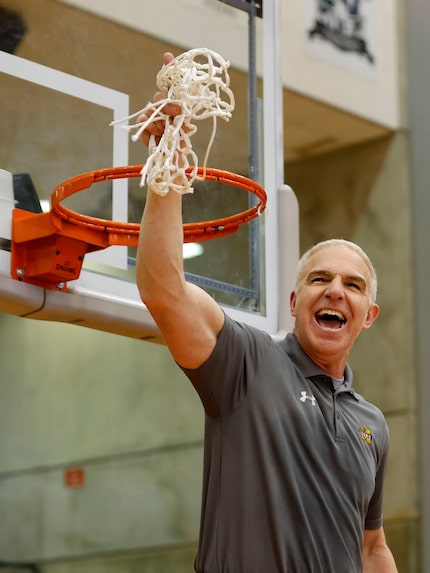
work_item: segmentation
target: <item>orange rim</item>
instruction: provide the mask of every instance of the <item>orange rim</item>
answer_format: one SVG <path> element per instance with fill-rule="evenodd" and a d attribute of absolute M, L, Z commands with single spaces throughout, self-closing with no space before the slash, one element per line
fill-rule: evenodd
<path fill-rule="evenodd" d="M 104 181 L 125 178 L 140 177 L 143 165 L 136 165 L 102 169 L 75 176 L 59 184 L 53 191 L 51 195 L 51 210 L 60 218 L 72 224 L 92 230 L 109 234 L 109 244 L 126 244 L 125 235 L 129 235 L 135 241 L 140 229 L 140 224 L 112 221 L 80 214 L 63 206 L 60 202 L 72 195 L 88 188 L 93 184 Z M 240 226 L 260 216 L 266 207 L 267 196 L 265 191 L 258 183 L 244 176 L 217 169 L 199 167 L 197 172 L 198 176 L 207 180 L 215 180 L 225 184 L 243 189 L 257 197 L 258 201 L 254 206 L 242 212 L 227 217 L 199 222 L 187 223 L 183 224 L 184 234 L 184 242 L 194 241 L 199 242 L 231 234 L 237 231 Z M 189 168 L 186 175 L 190 175 L 193 169 Z"/>

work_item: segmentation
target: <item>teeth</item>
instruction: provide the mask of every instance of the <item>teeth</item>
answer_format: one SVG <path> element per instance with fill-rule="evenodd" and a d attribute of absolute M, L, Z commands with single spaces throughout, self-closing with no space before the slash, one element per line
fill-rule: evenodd
<path fill-rule="evenodd" d="M 346 322 L 346 320 L 343 314 L 338 311 L 327 309 L 326 309 L 319 311 L 317 314 L 318 317 L 329 316 L 335 317 L 339 319 L 342 322 Z"/>

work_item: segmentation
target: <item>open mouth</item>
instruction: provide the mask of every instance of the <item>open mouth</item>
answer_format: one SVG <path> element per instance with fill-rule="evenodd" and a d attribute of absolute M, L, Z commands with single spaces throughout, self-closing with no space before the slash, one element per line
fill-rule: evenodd
<path fill-rule="evenodd" d="M 325 327 L 325 328 L 338 329 L 342 328 L 343 325 L 346 324 L 346 318 L 341 312 L 333 310 L 324 309 L 317 312 L 315 316 L 316 316 L 316 320 L 319 325 Z"/>

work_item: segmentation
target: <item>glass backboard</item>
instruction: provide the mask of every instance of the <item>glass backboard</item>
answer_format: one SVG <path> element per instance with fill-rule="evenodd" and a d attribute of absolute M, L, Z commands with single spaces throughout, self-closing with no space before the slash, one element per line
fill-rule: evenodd
<path fill-rule="evenodd" d="M 240 0 L 180 0 L 170 12 L 164 2 L 152 3 L 151 31 L 134 29 L 103 5 L 103 17 L 97 14 L 97 2 L 81 4 L 94 13 L 82 12 L 63 3 L 54 3 L 59 17 L 66 21 L 72 49 L 54 50 L 60 30 L 41 21 L 31 32 L 31 43 L 24 37 L 13 53 L 0 52 L 1 106 L 9 112 L 1 116 L 2 132 L 9 143 L 0 149 L 0 167 L 16 175 L 24 173 L 30 176 L 41 202 L 45 203 L 56 185 L 74 175 L 111 166 L 145 163 L 146 150 L 141 143 L 131 143 L 127 134 L 120 126 L 110 127 L 110 123 L 144 107 L 154 94 L 156 74 L 161 66 L 163 52 L 170 49 L 175 55 L 199 45 L 214 50 L 230 61 L 231 86 L 237 103 L 230 122 L 220 121 L 207 166 L 244 175 L 258 181 L 268 193 L 268 214 L 241 228 L 235 235 L 189 246 L 184 251 L 187 279 L 204 287 L 233 317 L 276 333 L 279 328 L 278 195 L 283 175 L 281 90 L 277 25 L 278 2 L 262 4 Z M 139 302 L 135 281 L 135 247 L 110 247 L 103 251 L 86 256 L 83 270 L 79 279 L 68 284 L 69 291 Z M 66 201 L 66 206 L 81 213 L 112 220 L 139 222 L 145 203 L 146 191 L 136 179 L 100 183 Z M 252 199 L 248 193 L 218 183 L 198 182 L 193 195 L 184 196 L 184 217 L 187 222 L 223 217 L 246 209 Z M 193 140 L 193 149 L 202 160 L 213 125 L 201 121 Z M 27 2 L 13 2 L 13 8 L 25 17 Z M 105 37 L 110 36 L 110 43 L 99 49 Z M 211 21 L 210 31 L 203 24 L 209 17 Z M 88 32 L 82 35 L 83 20 Z"/>

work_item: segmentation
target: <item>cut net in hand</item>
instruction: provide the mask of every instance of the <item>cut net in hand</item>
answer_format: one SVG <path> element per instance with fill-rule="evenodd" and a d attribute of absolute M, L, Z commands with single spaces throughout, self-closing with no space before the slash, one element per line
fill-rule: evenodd
<path fill-rule="evenodd" d="M 157 193 L 163 196 L 171 189 L 181 194 L 193 192 L 192 184 L 195 179 L 204 179 L 207 162 L 216 131 L 218 117 L 228 121 L 231 117 L 235 105 L 233 93 L 229 86 L 230 82 L 228 71 L 230 64 L 218 54 L 206 48 L 199 48 L 183 53 L 161 68 L 157 75 L 156 82 L 158 89 L 167 95 L 162 101 L 151 102 L 144 108 L 126 118 L 114 122 L 110 125 L 121 123 L 138 117 L 137 124 L 123 126 L 128 132 L 135 131 L 131 139 L 136 142 L 152 122 L 164 121 L 164 131 L 158 143 L 152 134 L 148 146 L 149 155 L 141 173 L 141 186 L 147 184 Z M 197 130 L 197 126 L 192 122 L 212 117 L 213 127 L 203 163 L 203 176 L 198 176 L 198 158 L 192 148 L 191 137 Z M 179 111 L 177 115 L 171 116 L 164 112 L 166 105 L 176 105 Z M 189 157 L 193 167 L 186 175 L 186 171 L 190 166 Z"/>

